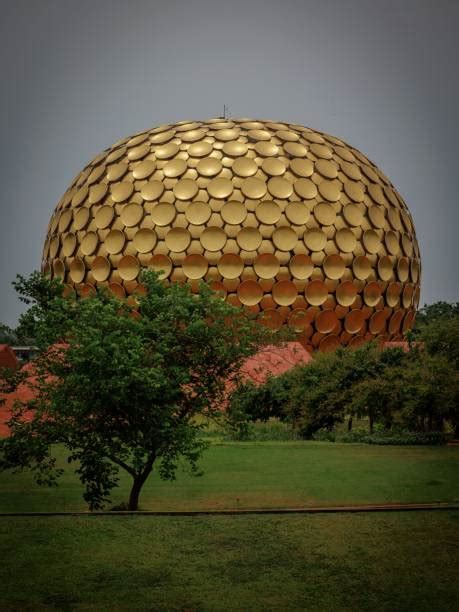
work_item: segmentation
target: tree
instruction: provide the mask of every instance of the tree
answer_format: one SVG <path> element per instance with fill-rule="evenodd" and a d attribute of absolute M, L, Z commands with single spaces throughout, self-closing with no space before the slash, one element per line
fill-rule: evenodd
<path fill-rule="evenodd" d="M 155 467 L 163 479 L 173 479 L 179 459 L 184 458 L 196 473 L 198 459 L 204 447 L 199 435 L 203 426 L 198 420 L 199 415 L 214 417 L 218 415 L 228 379 L 236 376 L 244 359 L 255 352 L 262 342 L 274 342 L 270 332 L 218 297 L 204 283 L 194 295 L 188 285 L 161 283 L 154 272 L 148 271 L 141 276 L 145 295 L 138 295 L 133 306 L 102 291 L 86 299 L 65 298 L 62 284 L 34 275 L 28 279 L 20 278 L 16 286 L 31 308 L 21 319 L 20 327 L 34 337 L 40 353 L 34 364 L 35 401 L 17 407 L 9 423 L 11 435 L 2 441 L 1 469 L 30 468 L 40 484 L 55 484 L 61 473 L 57 468 L 53 449 L 56 444 L 64 445 L 68 452 L 68 462 L 77 464 L 76 471 L 85 488 L 84 497 L 91 509 L 101 508 L 108 501 L 112 489 L 117 486 L 119 470 L 123 469 L 133 477 L 128 509 L 137 510 L 141 488 Z M 24 410 L 34 409 L 32 422 L 23 421 Z"/>

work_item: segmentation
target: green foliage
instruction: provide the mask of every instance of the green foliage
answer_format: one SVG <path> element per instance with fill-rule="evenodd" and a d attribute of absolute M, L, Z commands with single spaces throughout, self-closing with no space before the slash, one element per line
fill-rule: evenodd
<path fill-rule="evenodd" d="M 233 425 L 225 428 L 226 434 L 225 438 L 229 440 L 236 441 L 282 441 L 295 440 L 299 439 L 298 433 L 288 424 L 276 418 L 270 418 L 267 420 L 253 422 L 246 420 L 241 420 L 238 428 Z"/>
<path fill-rule="evenodd" d="M 0 323 L 0 344 L 7 344 L 11 346 L 17 344 L 18 340 L 17 336 L 14 330 L 13 330 L 8 326 L 6 324 Z"/>
<path fill-rule="evenodd" d="M 361 443 L 381 445 L 428 445 L 432 446 L 445 444 L 448 440 L 448 436 L 443 432 L 436 431 L 424 432 L 416 432 L 403 430 L 397 431 L 380 431 L 370 434 L 366 431 L 356 431 L 358 430 L 335 435 L 333 441 L 345 443 Z M 323 439 L 317 438 L 315 434 L 314 439 Z"/>
<path fill-rule="evenodd" d="M 274 341 L 269 332 L 246 317 L 241 312 L 216 296 L 206 285 L 202 284 L 197 294 L 193 295 L 188 285 L 161 283 L 155 273 L 148 271 L 141 277 L 147 293 L 138 297 L 137 313 L 129 304 L 101 291 L 89 298 L 77 300 L 63 297 L 63 285 L 35 274 L 28 279 L 20 278 L 16 285 L 21 297 L 31 307 L 20 320 L 21 331 L 34 337 L 41 352 L 34 362 L 36 400 L 17 406 L 9 423 L 12 435 L 2 442 L 1 469 L 30 468 L 40 481 L 49 484 L 55 483 L 60 474 L 53 457 L 53 444 L 63 443 L 69 452 L 69 462 L 75 463 L 77 473 L 85 488 L 84 498 L 92 509 L 100 508 L 109 500 L 111 491 L 118 485 L 120 467 L 128 472 L 133 480 L 129 503 L 131 509 L 137 509 L 140 490 L 155 465 L 162 479 L 173 479 L 179 462 L 183 458 L 189 463 L 191 470 L 197 473 L 197 462 L 205 446 L 199 435 L 203 427 L 196 418 L 198 414 L 217 417 L 228 379 L 236 376 L 244 359 L 256 351 L 261 342 Z M 34 409 L 33 420 L 28 423 L 23 420 L 24 411 Z"/>

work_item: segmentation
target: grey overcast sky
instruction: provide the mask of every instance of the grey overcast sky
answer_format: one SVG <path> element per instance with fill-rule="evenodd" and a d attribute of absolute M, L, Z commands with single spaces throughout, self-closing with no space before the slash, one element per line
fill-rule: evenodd
<path fill-rule="evenodd" d="M 219 116 L 225 102 L 231 115 L 283 120 L 298 123 L 338 136 L 362 151 L 390 177 L 412 211 L 420 245 L 423 268 L 421 303 L 459 299 L 458 281 L 459 215 L 458 211 L 459 1 L 453 0 L 1 0 L 0 51 L 1 75 L 0 116 L 2 141 L 0 171 L 0 320 L 14 326 L 22 308 L 10 285 L 16 273 L 28 273 L 39 267 L 47 223 L 54 207 L 75 174 L 97 153 L 124 136 L 162 123 Z"/>

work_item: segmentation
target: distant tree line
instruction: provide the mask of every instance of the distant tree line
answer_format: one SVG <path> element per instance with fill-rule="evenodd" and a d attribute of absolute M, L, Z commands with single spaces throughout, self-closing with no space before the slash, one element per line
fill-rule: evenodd
<path fill-rule="evenodd" d="M 370 435 L 376 430 L 390 432 L 395 430 L 422 434 L 450 430 L 455 437 L 459 437 L 459 303 L 438 302 L 420 309 L 415 328 L 407 334 L 409 350 L 405 352 L 402 348 L 382 348 L 375 343 L 369 343 L 357 349 L 339 347 L 335 352 L 315 355 L 311 364 L 298 366 L 280 376 L 269 378 L 264 385 L 257 386 L 250 382 L 242 383 L 232 394 L 229 410 L 229 424 L 243 436 L 249 422 L 257 420 L 264 421 L 274 417 L 286 422 L 303 438 L 309 439 L 321 432 L 332 432 L 339 424 L 346 423 L 350 432 L 356 419 L 367 419 Z"/>

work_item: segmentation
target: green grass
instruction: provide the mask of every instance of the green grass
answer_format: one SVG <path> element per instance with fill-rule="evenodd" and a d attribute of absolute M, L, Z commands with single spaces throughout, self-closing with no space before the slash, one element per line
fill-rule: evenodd
<path fill-rule="evenodd" d="M 205 453 L 201 462 L 205 474 L 201 477 L 194 477 L 183 471 L 179 471 L 176 482 L 162 482 L 155 473 L 146 484 L 140 500 L 141 509 L 158 510 L 190 510 L 301 506 L 409 502 L 459 502 L 459 447 L 391 447 L 351 444 L 291 441 L 283 442 L 214 443 Z M 0 473 L 0 511 L 62 511 L 87 509 L 82 498 L 82 487 L 65 460 L 64 454 L 60 450 L 60 463 L 67 469 L 57 488 L 44 488 L 34 484 L 29 473 L 18 474 Z M 131 478 L 122 476 L 121 487 L 112 494 L 112 505 L 126 500 Z"/>
<path fill-rule="evenodd" d="M 120 611 L 126 610 L 239 611 L 288 611 L 297 610 L 330 611 L 451 611 L 459 608 L 459 599 L 457 531 L 459 527 L 459 512 L 421 512 L 383 514 L 202 517 L 100 517 L 0 518 L 0 610 L 5 611 L 51 610 Z"/>

